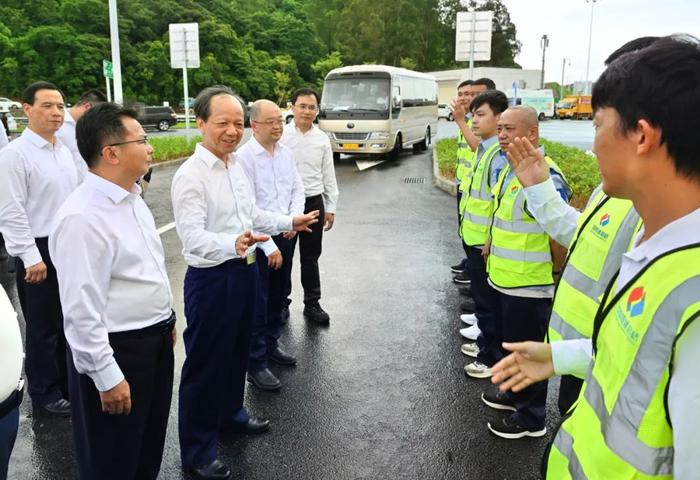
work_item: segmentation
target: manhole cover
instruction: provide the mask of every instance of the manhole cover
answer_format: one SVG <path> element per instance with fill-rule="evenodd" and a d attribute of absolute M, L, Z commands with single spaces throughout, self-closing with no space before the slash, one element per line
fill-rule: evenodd
<path fill-rule="evenodd" d="M 404 184 L 422 184 L 426 181 L 424 177 L 405 177 L 403 181 Z"/>

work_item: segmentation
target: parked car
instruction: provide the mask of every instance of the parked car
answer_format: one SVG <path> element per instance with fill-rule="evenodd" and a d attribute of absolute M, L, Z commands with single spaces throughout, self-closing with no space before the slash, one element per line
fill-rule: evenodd
<path fill-rule="evenodd" d="M 438 104 L 438 119 L 443 118 L 444 118 L 448 121 L 453 121 L 453 114 L 448 104 L 443 103 L 439 103 L 441 104 Z"/>
<path fill-rule="evenodd" d="M 2 97 L 0 97 L 0 111 L 6 111 L 12 109 L 19 109 L 22 107 L 21 103 L 12 100 L 8 98 Z"/>
<path fill-rule="evenodd" d="M 12 114 L 13 113 L 7 112 L 0 112 L 0 116 L 4 116 L 7 121 L 7 125 L 10 132 L 16 132 L 18 128 L 18 125 L 15 119 Z"/>
<path fill-rule="evenodd" d="M 171 107 L 165 106 L 147 106 L 139 108 L 138 112 L 138 121 L 145 127 L 155 127 L 161 131 L 167 131 L 169 128 L 177 123 L 177 115 Z"/>

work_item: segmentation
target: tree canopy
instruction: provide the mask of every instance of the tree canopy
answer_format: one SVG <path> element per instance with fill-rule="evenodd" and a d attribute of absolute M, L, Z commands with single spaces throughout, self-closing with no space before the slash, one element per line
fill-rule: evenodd
<path fill-rule="evenodd" d="M 168 29 L 170 23 L 199 22 L 201 67 L 188 71 L 191 94 L 211 84 L 228 84 L 247 100 L 265 97 L 283 103 L 295 88 L 306 85 L 320 86 L 327 71 L 342 65 L 378 63 L 425 71 L 464 67 L 454 62 L 454 34 L 456 13 L 463 8 L 459 0 L 239 0 L 118 0 L 119 26 L 124 95 L 126 100 L 154 104 L 168 101 L 176 105 L 182 96 L 182 71 L 170 68 Z M 65 91 L 69 102 L 90 88 L 106 88 L 102 72 L 102 59 L 111 59 L 107 0 L 2 0 L 0 7 L 0 95 L 18 97 L 27 85 L 38 80 L 52 81 Z M 515 66 L 514 58 L 520 48 L 515 29 L 501 0 L 470 1 L 478 10 L 495 10 L 492 61 L 478 65 Z"/>

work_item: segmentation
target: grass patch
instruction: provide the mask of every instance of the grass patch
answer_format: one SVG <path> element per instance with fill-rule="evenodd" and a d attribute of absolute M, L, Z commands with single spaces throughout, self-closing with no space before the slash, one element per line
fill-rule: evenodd
<path fill-rule="evenodd" d="M 573 191 L 570 204 L 578 208 L 583 208 L 592 192 L 600 182 L 600 174 L 595 157 L 586 154 L 583 150 L 565 145 L 561 143 L 539 139 L 546 152 L 562 169 Z M 453 180 L 456 166 L 457 138 L 453 137 L 439 140 L 435 145 L 439 172 L 446 179 Z"/>
<path fill-rule="evenodd" d="M 149 138 L 149 142 L 152 146 L 154 150 L 153 157 L 153 161 L 156 163 L 190 156 L 194 151 L 196 144 L 201 141 L 202 137 L 198 135 L 192 138 L 188 138 L 183 136 L 161 137 Z"/>

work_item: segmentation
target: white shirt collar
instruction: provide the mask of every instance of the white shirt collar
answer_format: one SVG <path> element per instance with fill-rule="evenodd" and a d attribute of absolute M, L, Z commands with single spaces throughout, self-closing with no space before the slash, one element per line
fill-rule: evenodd
<path fill-rule="evenodd" d="M 59 148 L 63 145 L 59 138 L 54 134 L 54 143 L 53 145 L 28 127 L 22 132 L 21 136 L 26 138 L 34 145 L 39 148 L 43 148 L 50 147 L 51 149 L 55 148 Z"/>
<path fill-rule="evenodd" d="M 624 255 L 630 259 L 637 262 L 645 260 L 651 260 L 668 251 L 690 244 L 700 242 L 700 208 L 670 223 L 665 226 L 643 243 L 638 244 L 644 233 L 644 228 L 642 227 L 635 240 L 635 247 Z"/>
<path fill-rule="evenodd" d="M 257 140 L 252 134 L 248 142 L 252 143 L 250 148 L 253 150 L 254 155 L 259 155 L 263 154 L 274 155 L 279 147 L 276 144 L 272 154 L 269 153 Z"/>
<path fill-rule="evenodd" d="M 116 204 L 118 204 L 131 195 L 135 196 L 140 194 L 141 190 L 138 185 L 134 184 L 131 193 L 118 185 L 110 181 L 91 172 L 87 172 L 85 177 L 84 182 L 94 189 L 99 191 L 112 200 Z"/>
<path fill-rule="evenodd" d="M 308 131 L 304 132 L 303 133 L 297 125 L 294 119 L 292 119 L 292 124 L 294 129 L 298 134 L 303 135 L 307 135 L 313 132 L 317 127 L 312 121 L 311 127 Z"/>
<path fill-rule="evenodd" d="M 195 156 L 202 159 L 209 168 L 213 168 L 214 166 L 219 164 L 223 167 L 226 167 L 223 161 L 200 143 L 198 143 L 195 148 Z M 229 164 L 234 164 L 236 160 L 235 153 L 229 155 L 228 160 Z"/>
<path fill-rule="evenodd" d="M 75 124 L 76 122 L 75 120 L 70 113 L 70 110 L 66 108 L 65 111 L 64 119 L 64 123 L 70 123 Z"/>

